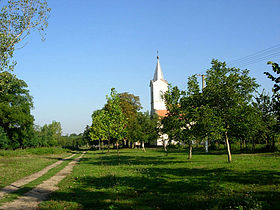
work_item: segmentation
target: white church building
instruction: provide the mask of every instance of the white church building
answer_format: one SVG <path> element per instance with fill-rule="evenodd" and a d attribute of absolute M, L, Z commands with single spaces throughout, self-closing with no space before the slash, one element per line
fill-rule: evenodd
<path fill-rule="evenodd" d="M 167 115 L 167 111 L 164 100 L 162 97 L 164 93 L 168 90 L 168 83 L 164 78 L 162 70 L 159 62 L 159 58 L 157 55 L 157 63 L 154 75 L 153 80 L 150 81 L 151 99 L 151 116 L 155 113 L 161 118 L 162 118 Z M 158 146 L 162 146 L 162 145 L 167 143 L 168 141 L 168 135 L 166 134 L 162 134 L 154 143 L 154 145 Z"/>

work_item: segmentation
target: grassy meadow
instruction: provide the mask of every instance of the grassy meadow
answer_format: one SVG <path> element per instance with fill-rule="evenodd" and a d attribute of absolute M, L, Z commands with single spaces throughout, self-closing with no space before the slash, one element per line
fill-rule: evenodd
<path fill-rule="evenodd" d="M 149 149 L 144 153 L 138 149 L 122 149 L 118 157 L 116 150 L 104 154 L 99 151 L 89 151 L 80 162 L 76 165 L 72 174 L 59 183 L 60 190 L 52 194 L 49 200 L 40 204 L 40 208 L 45 209 L 279 209 L 280 203 L 280 153 L 239 154 L 233 154 L 233 163 L 227 164 L 227 155 L 211 153 L 207 154 L 195 151 L 192 159 L 188 161 L 186 151 L 173 150 L 166 155 L 161 149 Z"/>
<path fill-rule="evenodd" d="M 70 156 L 72 154 L 67 150 L 59 148 L 29 148 L 31 149 L 20 150 L 22 149 L 16 150 L 0 150 L 0 188 L 4 187 L 19 179 L 32 174 L 61 159 L 62 158 Z"/>

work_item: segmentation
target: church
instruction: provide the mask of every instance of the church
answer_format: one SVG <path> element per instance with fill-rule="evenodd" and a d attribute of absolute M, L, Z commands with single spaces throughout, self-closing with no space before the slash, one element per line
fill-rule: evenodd
<path fill-rule="evenodd" d="M 164 100 L 162 97 L 164 93 L 168 90 L 168 83 L 164 78 L 162 70 L 159 61 L 159 56 L 157 56 L 157 63 L 153 79 L 150 81 L 151 99 L 151 115 L 152 117 L 155 113 L 161 118 L 165 117 L 167 113 L 167 111 Z M 167 143 L 168 139 L 168 135 L 166 134 L 162 134 L 154 143 L 154 145 L 158 146 L 162 146 L 162 145 Z"/>

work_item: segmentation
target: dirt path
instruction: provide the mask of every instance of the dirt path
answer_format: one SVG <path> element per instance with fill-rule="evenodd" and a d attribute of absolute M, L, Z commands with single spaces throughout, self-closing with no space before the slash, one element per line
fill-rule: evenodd
<path fill-rule="evenodd" d="M 64 159 L 58 161 L 46 167 L 40 171 L 23 178 L 14 182 L 11 184 L 1 189 L 0 190 L 0 200 L 5 194 L 10 193 L 11 193 L 19 189 L 24 185 L 27 184 L 32 181 L 40 177 L 46 173 L 51 169 L 59 165 L 64 161 L 73 157 L 75 154 L 72 155 Z"/>
<path fill-rule="evenodd" d="M 9 203 L 7 203 L 2 206 L 0 206 L 0 209 L 30 209 L 37 209 L 38 204 L 44 200 L 46 200 L 49 194 L 53 192 L 58 189 L 57 184 L 69 174 L 70 174 L 73 168 L 78 161 L 82 158 L 85 153 L 84 151 L 83 154 L 69 163 L 67 166 L 55 175 L 38 186 L 17 199 Z"/>

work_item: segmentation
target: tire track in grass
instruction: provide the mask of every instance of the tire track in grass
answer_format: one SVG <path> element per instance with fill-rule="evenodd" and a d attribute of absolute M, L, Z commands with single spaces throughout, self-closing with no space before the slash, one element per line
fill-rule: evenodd
<path fill-rule="evenodd" d="M 74 154 L 76 155 L 71 158 L 66 160 L 61 164 L 49 170 L 48 172 L 37 179 L 28 183 L 29 184 L 24 185 L 18 190 L 14 192 L 6 194 L 1 200 L 0 198 L 0 206 L 4 205 L 4 203 L 11 202 L 19 197 L 23 195 L 35 187 L 40 184 L 44 181 L 50 178 L 60 171 L 66 166 L 74 159 L 80 155 L 81 154 Z"/>
<path fill-rule="evenodd" d="M 1 189 L 0 190 L 0 199 L 4 197 L 7 193 L 11 193 L 16 191 L 20 189 L 23 186 L 31 182 L 45 174 L 51 169 L 59 165 L 66 160 L 71 158 L 76 154 L 72 154 L 72 155 L 68 157 L 58 161 L 46 167 L 38 172 L 32 174 L 28 176 L 18 180 L 7 186 Z"/>
<path fill-rule="evenodd" d="M 83 154 L 69 163 L 68 165 L 52 177 L 41 184 L 34 188 L 30 191 L 26 193 L 22 196 L 12 202 L 4 204 L 4 205 L 0 207 L 0 209 L 36 209 L 39 203 L 43 201 L 44 200 L 46 200 L 50 193 L 51 193 L 58 189 L 57 184 L 69 174 L 71 173 L 73 168 L 78 161 L 84 156 L 85 152 L 83 152 Z"/>

